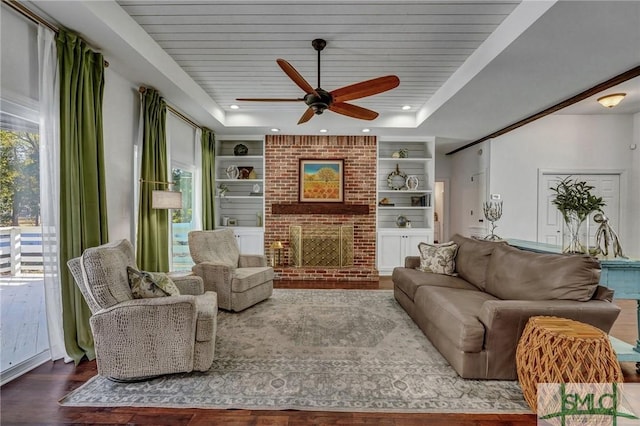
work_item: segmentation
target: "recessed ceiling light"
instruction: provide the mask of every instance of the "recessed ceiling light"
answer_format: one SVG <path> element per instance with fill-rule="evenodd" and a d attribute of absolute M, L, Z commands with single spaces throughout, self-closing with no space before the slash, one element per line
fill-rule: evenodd
<path fill-rule="evenodd" d="M 409 105 L 404 105 L 403 107 L 402 105 L 402 110 L 410 110 L 411 108 L 411 106 Z"/>
<path fill-rule="evenodd" d="M 230 108 L 236 110 L 234 109 L 239 109 L 240 107 L 238 105 L 232 104 L 234 105 L 230 105 Z"/>
<path fill-rule="evenodd" d="M 327 133 L 328 130 L 326 129 L 320 129 L 319 132 L 322 133 Z"/>
<path fill-rule="evenodd" d="M 278 128 L 271 128 L 271 130 L 270 128 L 271 132 L 278 132 L 281 130 Z"/>
<path fill-rule="evenodd" d="M 363 133 L 367 133 L 371 131 L 369 128 L 363 128 L 362 131 Z"/>

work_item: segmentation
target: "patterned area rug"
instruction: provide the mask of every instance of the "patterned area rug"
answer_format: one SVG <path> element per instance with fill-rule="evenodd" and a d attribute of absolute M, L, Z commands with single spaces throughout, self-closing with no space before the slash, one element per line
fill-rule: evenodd
<path fill-rule="evenodd" d="M 63 398 L 60 403 L 66 406 L 127 406 L 197 408 L 346 411 L 469 413 L 530 413 L 517 382 L 465 380 L 459 377 L 394 299 L 391 290 L 294 290 L 276 289 L 270 299 L 238 314 L 219 311 L 216 346 L 216 358 L 209 372 L 171 375 L 141 383 L 119 384 L 97 376 Z"/>

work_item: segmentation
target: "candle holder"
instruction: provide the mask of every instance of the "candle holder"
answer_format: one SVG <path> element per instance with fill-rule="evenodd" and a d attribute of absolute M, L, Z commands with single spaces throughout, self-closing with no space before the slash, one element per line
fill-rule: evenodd
<path fill-rule="evenodd" d="M 282 266 L 282 256 L 283 246 L 282 242 L 278 241 L 276 241 L 271 244 L 270 251 L 271 263 L 272 267 Z"/>
<path fill-rule="evenodd" d="M 485 240 L 496 241 L 502 239 L 494 233 L 497 226 L 495 223 L 497 221 L 501 218 L 502 214 L 502 201 L 489 201 L 483 203 L 484 216 L 490 223 L 491 229 L 490 234 L 485 237 Z"/>

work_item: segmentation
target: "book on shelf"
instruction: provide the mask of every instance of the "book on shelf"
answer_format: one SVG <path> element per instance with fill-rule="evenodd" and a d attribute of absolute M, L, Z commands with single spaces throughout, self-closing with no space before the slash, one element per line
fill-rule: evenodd
<path fill-rule="evenodd" d="M 263 192 L 253 192 L 253 191 L 248 195 L 253 196 L 263 196 Z"/>

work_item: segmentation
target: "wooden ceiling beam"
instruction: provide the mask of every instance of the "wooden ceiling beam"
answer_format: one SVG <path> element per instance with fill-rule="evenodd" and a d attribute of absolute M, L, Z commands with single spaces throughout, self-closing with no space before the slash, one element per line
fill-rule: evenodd
<path fill-rule="evenodd" d="M 612 78 L 588 89 L 576 95 L 548 108 L 490 134 L 447 153 L 446 155 L 451 155 L 490 139 L 498 137 L 518 128 L 544 117 L 583 100 L 588 98 L 600 92 L 608 89 L 636 77 L 640 75 L 640 66 L 637 66 Z"/>

